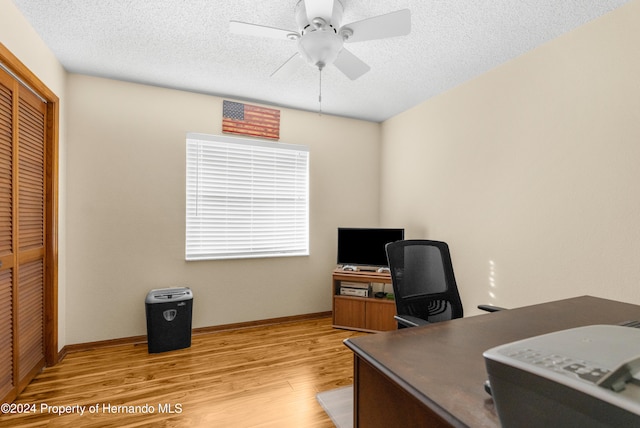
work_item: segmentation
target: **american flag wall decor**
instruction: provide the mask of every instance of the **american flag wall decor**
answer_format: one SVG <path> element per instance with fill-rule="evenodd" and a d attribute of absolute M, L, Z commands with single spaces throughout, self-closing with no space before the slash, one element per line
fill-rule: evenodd
<path fill-rule="evenodd" d="M 279 110 L 223 100 L 223 112 L 222 129 L 223 133 L 228 133 L 246 135 L 254 137 L 259 137 L 279 140 L 280 112 Z"/>

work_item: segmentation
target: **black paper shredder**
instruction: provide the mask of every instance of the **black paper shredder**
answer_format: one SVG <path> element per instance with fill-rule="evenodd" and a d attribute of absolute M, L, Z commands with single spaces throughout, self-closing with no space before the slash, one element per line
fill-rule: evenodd
<path fill-rule="evenodd" d="M 148 351 L 150 353 L 157 353 L 191 347 L 192 317 L 193 293 L 188 287 L 173 288 L 158 289 L 150 290 L 145 299 Z"/>

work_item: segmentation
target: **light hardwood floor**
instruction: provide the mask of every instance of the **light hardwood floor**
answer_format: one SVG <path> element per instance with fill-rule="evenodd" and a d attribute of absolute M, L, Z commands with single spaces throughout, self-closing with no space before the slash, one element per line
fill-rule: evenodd
<path fill-rule="evenodd" d="M 0 427 L 137 427 L 141 426 L 168 427 L 330 427 L 334 426 L 315 398 L 316 393 L 351 384 L 353 380 L 353 355 L 341 341 L 364 333 L 333 329 L 330 318 L 320 319 L 197 335 L 193 335 L 191 348 L 156 354 L 148 354 L 146 345 L 127 345 L 70 353 L 60 364 L 42 371 L 15 401 L 16 406 L 30 405 L 28 413 L 17 415 L 0 414 Z M 55 412 L 63 409 L 55 406 L 76 406 L 75 413 L 58 416 Z M 84 416 L 77 413 L 84 405 Z"/>

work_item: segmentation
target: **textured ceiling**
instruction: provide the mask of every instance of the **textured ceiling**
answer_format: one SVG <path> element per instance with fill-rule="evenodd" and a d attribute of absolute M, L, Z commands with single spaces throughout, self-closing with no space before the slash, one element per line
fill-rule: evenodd
<path fill-rule="evenodd" d="M 286 40 L 266 39 L 229 34 L 229 21 L 236 20 L 297 31 L 294 10 L 297 0 L 248 1 L 241 0 L 12 0 L 68 71 L 78 73 L 203 93 L 253 102 L 318 112 L 319 72 L 308 65 L 287 78 L 269 75 L 296 52 L 296 43 Z M 406 8 L 411 10 L 412 30 L 410 35 L 388 39 L 349 44 L 348 49 L 371 67 L 371 71 L 354 81 L 350 80 L 331 65 L 322 72 L 322 112 L 330 114 L 380 122 L 479 75 L 560 35 L 624 4 L 626 0 L 342 0 L 344 7 L 343 24 Z"/>

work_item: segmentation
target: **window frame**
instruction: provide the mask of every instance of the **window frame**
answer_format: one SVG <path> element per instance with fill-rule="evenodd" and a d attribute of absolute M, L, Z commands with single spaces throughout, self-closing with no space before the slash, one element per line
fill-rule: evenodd
<path fill-rule="evenodd" d="M 186 166 L 185 261 L 305 256 L 309 256 L 309 150 L 307 146 L 254 139 L 195 133 L 186 133 Z"/>

